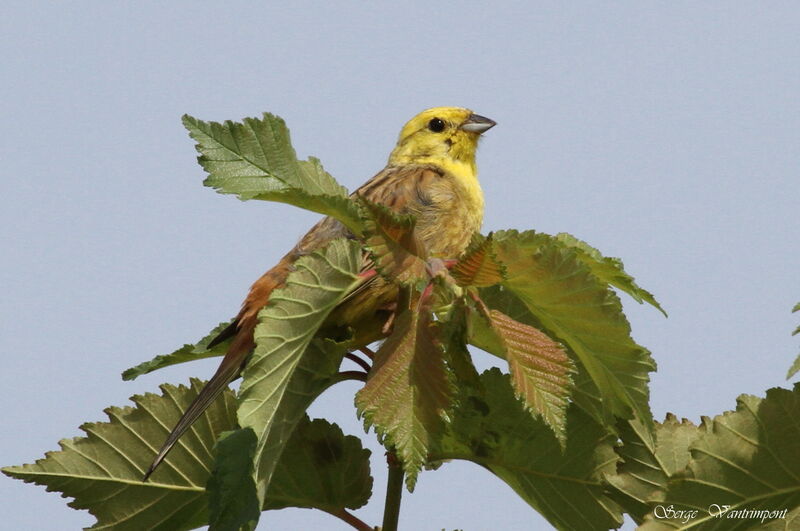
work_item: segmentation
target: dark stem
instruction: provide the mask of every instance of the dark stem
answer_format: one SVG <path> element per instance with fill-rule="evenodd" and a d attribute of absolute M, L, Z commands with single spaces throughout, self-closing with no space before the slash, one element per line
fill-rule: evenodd
<path fill-rule="evenodd" d="M 366 372 L 358 371 L 340 371 L 335 377 L 335 384 L 341 381 L 350 380 L 358 380 L 364 382 L 366 382 L 368 374 Z"/>
<path fill-rule="evenodd" d="M 339 518 L 350 525 L 354 528 L 360 531 L 374 531 L 374 528 L 370 526 L 351 513 L 349 513 L 346 509 L 342 509 L 337 511 L 328 513 Z"/>
<path fill-rule="evenodd" d="M 345 356 L 348 359 L 356 363 L 366 371 L 369 372 L 371 368 L 369 364 L 364 360 L 358 356 L 352 353 L 346 353 Z"/>
<path fill-rule="evenodd" d="M 394 453 L 390 451 L 387 453 L 388 473 L 387 489 L 385 502 L 383 522 L 381 531 L 397 531 L 402 493 L 404 473 L 402 465 Z"/>

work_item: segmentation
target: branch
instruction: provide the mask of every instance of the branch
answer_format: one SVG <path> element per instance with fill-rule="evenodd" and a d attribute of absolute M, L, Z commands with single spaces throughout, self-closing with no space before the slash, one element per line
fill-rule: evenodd
<path fill-rule="evenodd" d="M 334 377 L 331 385 L 334 383 L 338 383 L 342 381 L 351 380 L 356 380 L 366 382 L 367 376 L 367 372 L 357 371 L 341 371 Z"/>
<path fill-rule="evenodd" d="M 397 531 L 402 493 L 404 472 L 401 464 L 394 453 L 390 451 L 387 454 L 388 474 L 386 498 L 385 503 L 382 531 Z"/>
<path fill-rule="evenodd" d="M 354 528 L 360 531 L 374 531 L 374 527 L 370 526 L 360 519 L 354 515 L 343 508 L 337 511 L 333 512 L 325 511 L 334 516 L 339 518 L 350 525 Z"/>
<path fill-rule="evenodd" d="M 344 354 L 346 358 L 356 363 L 367 372 L 369 372 L 371 368 L 369 364 L 364 360 L 356 355 L 350 352 Z"/>

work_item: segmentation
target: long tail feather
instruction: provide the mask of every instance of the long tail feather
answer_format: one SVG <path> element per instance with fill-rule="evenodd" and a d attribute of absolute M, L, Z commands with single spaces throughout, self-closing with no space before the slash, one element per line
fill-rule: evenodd
<path fill-rule="evenodd" d="M 206 348 L 210 349 L 219 344 L 231 338 L 236 336 L 239 329 L 239 324 L 238 319 L 235 319 L 213 339 L 209 342 Z"/>
<path fill-rule="evenodd" d="M 241 370 L 249 353 L 249 348 L 242 350 L 240 346 L 234 344 L 218 368 L 214 375 L 202 389 L 186 410 L 164 443 L 144 476 L 142 481 L 146 481 L 161 463 L 180 438 L 214 401 L 232 380 L 236 378 Z M 233 347 L 239 347 L 236 351 Z"/>
<path fill-rule="evenodd" d="M 209 346 L 219 343 L 231 337 L 235 336 L 215 374 L 189 406 L 173 429 L 144 476 L 143 481 L 147 480 L 182 436 L 213 402 L 231 381 L 236 378 L 244 366 L 254 346 L 253 332 L 257 322 L 258 311 L 266 305 L 273 290 L 284 283 L 296 254 L 290 253 L 274 267 L 259 278 L 253 285 L 236 320 L 216 337 Z"/>

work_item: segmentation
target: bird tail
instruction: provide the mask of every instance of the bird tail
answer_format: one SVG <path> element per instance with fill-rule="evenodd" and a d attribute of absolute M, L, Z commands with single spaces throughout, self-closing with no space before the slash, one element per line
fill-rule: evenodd
<path fill-rule="evenodd" d="M 255 345 L 253 333 L 258 320 L 258 311 L 266 305 L 273 290 L 283 284 L 291 269 L 292 264 L 296 256 L 290 253 L 254 283 L 236 320 L 227 328 L 221 332 L 219 337 L 212 341 L 211 345 L 216 344 L 233 336 L 233 340 L 216 372 L 189 406 L 171 432 L 144 476 L 143 481 L 147 480 L 182 436 L 224 390 L 228 384 L 238 376 L 246 363 Z"/>
<path fill-rule="evenodd" d="M 163 460 L 180 438 L 214 401 L 232 380 L 236 378 L 243 367 L 249 355 L 250 349 L 245 345 L 238 345 L 235 339 L 214 375 L 206 384 L 184 413 L 170 433 L 144 476 L 142 481 L 146 481 Z"/>

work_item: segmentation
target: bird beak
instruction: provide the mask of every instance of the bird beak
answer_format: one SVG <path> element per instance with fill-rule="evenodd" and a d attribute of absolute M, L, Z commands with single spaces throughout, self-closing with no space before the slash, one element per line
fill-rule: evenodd
<path fill-rule="evenodd" d="M 496 125 L 496 122 L 488 118 L 475 114 L 471 114 L 466 121 L 465 121 L 460 125 L 460 129 L 472 133 L 481 134 Z"/>

